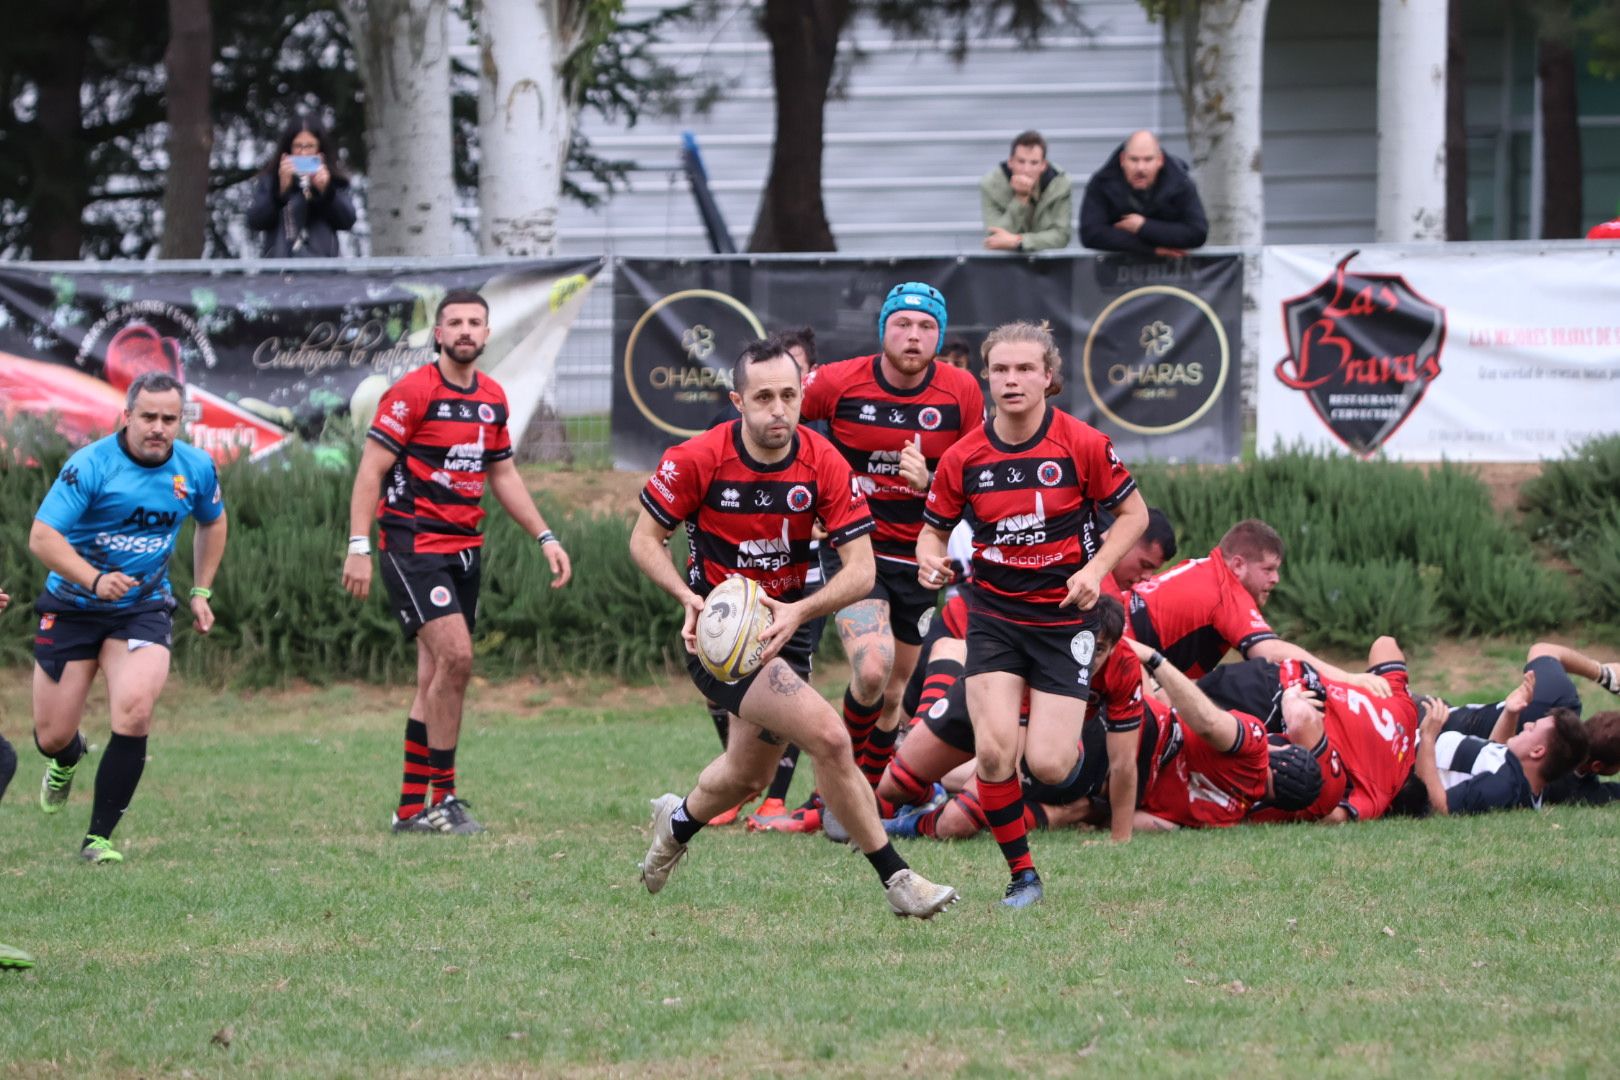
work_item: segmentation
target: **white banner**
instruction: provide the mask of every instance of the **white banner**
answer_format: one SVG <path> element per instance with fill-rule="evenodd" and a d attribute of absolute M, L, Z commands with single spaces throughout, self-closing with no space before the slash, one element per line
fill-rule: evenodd
<path fill-rule="evenodd" d="M 1534 461 L 1563 456 L 1579 441 L 1620 431 L 1620 245 L 1549 245 L 1536 250 L 1465 244 L 1423 248 L 1275 247 L 1264 248 L 1259 312 L 1261 329 L 1257 403 L 1259 452 L 1270 453 L 1278 443 L 1411 460 Z"/>

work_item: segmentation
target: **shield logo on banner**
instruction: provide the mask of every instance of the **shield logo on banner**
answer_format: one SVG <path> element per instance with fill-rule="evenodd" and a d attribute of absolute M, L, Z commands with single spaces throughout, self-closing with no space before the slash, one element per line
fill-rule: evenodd
<path fill-rule="evenodd" d="M 1439 373 L 1446 328 L 1445 309 L 1422 296 L 1399 275 L 1351 272 L 1347 264 L 1360 252 L 1352 251 L 1338 264 L 1333 274 L 1310 292 L 1284 301 L 1282 311 L 1290 352 L 1275 368 L 1276 377 L 1287 387 L 1303 392 L 1320 419 L 1346 447 L 1362 457 L 1370 456 L 1389 440 L 1416 408 Z"/>

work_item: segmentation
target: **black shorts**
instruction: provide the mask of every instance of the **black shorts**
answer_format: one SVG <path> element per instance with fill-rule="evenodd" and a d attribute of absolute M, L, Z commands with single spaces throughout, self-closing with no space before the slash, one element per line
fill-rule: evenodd
<path fill-rule="evenodd" d="M 889 604 L 891 631 L 896 640 L 909 645 L 920 645 L 935 621 L 939 595 L 937 589 L 926 589 L 917 580 L 917 567 L 913 564 L 895 562 L 879 557 L 876 561 L 876 573 L 873 587 L 864 600 L 884 600 Z M 822 567 L 825 579 L 829 580 L 841 569 L 842 563 L 835 551 L 823 547 Z"/>
<path fill-rule="evenodd" d="M 729 713 L 740 716 L 740 706 L 754 680 L 762 674 L 763 668 L 734 683 L 727 683 L 713 677 L 704 667 L 696 654 L 687 653 L 686 658 L 688 672 L 694 684 L 707 700 L 726 709 Z M 800 678 L 808 682 L 812 667 L 813 653 L 818 640 L 819 626 L 812 630 L 813 624 L 801 625 L 779 655 Z"/>
<path fill-rule="evenodd" d="M 1109 764 L 1106 724 L 1099 713 L 1083 725 L 1081 741 L 1081 758 L 1068 780 L 1059 784 L 1047 784 L 1034 780 L 1021 765 L 1022 788 L 1026 800 L 1054 806 L 1068 805 L 1086 797 L 1107 803 Z M 1151 709 L 1144 709 L 1137 759 L 1137 796 L 1139 804 L 1144 796 L 1153 773 L 1154 757 L 1159 734 L 1157 717 Z"/>
<path fill-rule="evenodd" d="M 927 674 L 927 668 L 930 661 L 934 644 L 943 638 L 952 637 L 945 619 L 936 614 L 920 645 L 918 658 L 903 694 L 902 703 L 902 715 L 909 718 L 915 716 Z"/>
<path fill-rule="evenodd" d="M 172 612 L 175 606 L 172 600 L 160 607 L 143 606 L 133 611 L 95 612 L 76 610 L 57 610 L 49 597 L 41 597 L 34 606 L 39 617 L 34 643 L 34 656 L 39 667 L 54 682 L 59 681 L 68 662 L 98 658 L 104 640 L 144 641 L 172 649 Z"/>
<path fill-rule="evenodd" d="M 442 554 L 398 554 L 385 550 L 381 554 L 382 577 L 394 613 L 401 623 L 406 640 L 412 640 L 425 623 L 447 615 L 461 613 L 471 636 L 475 625 L 481 577 L 480 548 L 471 548 L 458 553 Z"/>
<path fill-rule="evenodd" d="M 1085 622 L 1056 626 L 1040 626 L 1013 623 L 986 615 L 969 614 L 965 677 L 992 672 L 1009 672 L 1020 676 L 1032 690 L 1085 700 L 1089 698 L 1095 642 L 1096 616 L 1094 612 Z"/>

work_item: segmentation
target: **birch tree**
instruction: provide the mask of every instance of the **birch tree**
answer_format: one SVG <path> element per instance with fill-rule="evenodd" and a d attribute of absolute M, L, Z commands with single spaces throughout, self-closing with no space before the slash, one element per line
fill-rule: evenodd
<path fill-rule="evenodd" d="M 448 0 L 345 0 L 344 11 L 349 23 L 365 90 L 367 160 L 366 203 L 373 255 L 444 256 L 451 251 L 453 233 L 451 212 L 454 201 L 450 76 L 447 20 Z"/>

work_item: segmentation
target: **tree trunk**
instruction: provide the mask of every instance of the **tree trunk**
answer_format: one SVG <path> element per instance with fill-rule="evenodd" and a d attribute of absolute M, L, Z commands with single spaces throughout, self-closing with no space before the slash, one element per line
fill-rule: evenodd
<path fill-rule="evenodd" d="M 164 61 L 168 133 L 167 138 L 168 164 L 163 202 L 162 257 L 166 259 L 201 258 L 208 219 L 207 196 L 213 140 L 213 127 L 210 108 L 212 24 L 209 0 L 169 0 L 170 38 Z"/>
<path fill-rule="evenodd" d="M 447 0 L 346 0 L 344 11 L 349 20 L 366 91 L 367 209 L 372 255 L 443 256 L 450 253 L 453 239 L 452 209 L 456 195 L 453 181 L 450 70 L 447 36 Z"/>
<path fill-rule="evenodd" d="M 1217 245 L 1250 245 L 1264 241 L 1264 200 L 1261 149 L 1262 110 L 1261 105 L 1262 67 L 1267 0 L 1204 0 L 1199 10 L 1190 89 L 1189 136 L 1193 154 L 1193 166 L 1210 226 L 1209 241 Z"/>
<path fill-rule="evenodd" d="M 1446 128 L 1448 20 L 1446 6 L 1434 3 L 1410 3 L 1405 0 L 1381 0 L 1379 13 L 1377 89 L 1377 183 L 1376 238 L 1385 243 L 1444 240 L 1446 224 Z"/>
<path fill-rule="evenodd" d="M 1450 0 L 1448 8 L 1448 39 L 1446 85 L 1446 239 L 1450 241 L 1467 241 L 1470 233 L 1468 198 L 1468 154 L 1466 124 L 1466 72 L 1467 50 L 1462 28 L 1463 0 Z"/>
<path fill-rule="evenodd" d="M 1545 239 L 1578 238 L 1582 236 L 1582 153 L 1577 104 L 1575 60 L 1572 46 L 1565 41 L 1542 37 L 1538 43 L 1537 74 L 1541 89 L 1540 100 L 1542 124 L 1543 214 L 1541 237 Z"/>
<path fill-rule="evenodd" d="M 480 212 L 478 249 L 484 254 L 553 255 L 563 173 L 577 109 L 568 99 L 562 66 L 580 41 L 582 3 L 535 0 L 487 0 L 477 8 L 480 34 L 479 146 L 478 187 Z"/>
<path fill-rule="evenodd" d="M 776 112 L 776 128 L 770 169 L 749 246 L 749 251 L 836 251 L 822 195 L 825 107 L 841 34 L 850 16 L 851 0 L 766 0 L 760 24 L 771 43 Z"/>
<path fill-rule="evenodd" d="M 40 260 L 78 260 L 84 234 L 82 216 L 89 197 L 89 175 L 80 106 L 89 29 L 84 0 L 58 0 L 51 4 L 46 33 L 36 47 L 52 61 L 39 69 L 36 121 L 40 135 L 36 160 L 31 162 L 33 177 L 26 244 L 32 258 Z"/>

